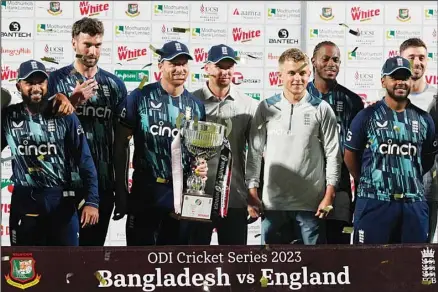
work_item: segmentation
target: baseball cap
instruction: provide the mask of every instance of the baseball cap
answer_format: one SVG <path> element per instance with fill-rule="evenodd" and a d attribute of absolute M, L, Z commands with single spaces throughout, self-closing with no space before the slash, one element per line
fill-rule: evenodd
<path fill-rule="evenodd" d="M 44 74 L 48 78 L 48 74 L 46 68 L 44 64 L 35 60 L 30 60 L 20 64 L 18 71 L 18 81 L 26 79 L 31 75 L 38 72 Z"/>
<path fill-rule="evenodd" d="M 237 63 L 236 55 L 237 55 L 235 51 L 230 47 L 226 45 L 222 44 L 214 46 L 212 46 L 208 52 L 208 54 L 207 63 L 211 63 L 210 62 L 215 64 L 219 62 L 224 59 L 230 59 Z"/>
<path fill-rule="evenodd" d="M 156 53 L 160 55 L 160 59 L 159 61 L 160 63 L 164 61 L 169 61 L 180 55 L 187 55 L 190 60 L 193 60 L 192 56 L 190 55 L 188 47 L 182 43 L 176 41 L 172 41 L 164 44 L 162 48 L 156 50 Z"/>
<path fill-rule="evenodd" d="M 382 77 L 385 76 L 391 75 L 395 72 L 399 70 L 404 70 L 410 76 L 412 75 L 410 62 L 406 59 L 400 56 L 398 56 L 387 59 L 382 68 L 382 72 L 381 73 Z"/>

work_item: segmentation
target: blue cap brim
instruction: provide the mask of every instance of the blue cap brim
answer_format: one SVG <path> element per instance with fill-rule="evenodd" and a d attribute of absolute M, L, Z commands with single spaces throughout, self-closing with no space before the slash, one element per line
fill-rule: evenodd
<path fill-rule="evenodd" d="M 212 63 L 216 64 L 221 61 L 225 59 L 229 59 L 234 61 L 234 63 L 237 63 L 237 60 L 234 58 L 230 56 L 225 56 L 217 60 L 213 61 L 209 61 L 206 63 Z"/>
<path fill-rule="evenodd" d="M 42 70 L 35 70 L 33 71 L 32 71 L 25 76 L 17 79 L 17 81 L 24 80 L 28 78 L 33 74 L 38 73 L 43 73 L 48 79 L 48 75 L 47 72 L 46 72 Z"/>
<path fill-rule="evenodd" d="M 397 71 L 399 70 L 403 70 L 407 72 L 408 73 L 409 73 L 408 75 L 412 76 L 412 72 L 409 68 L 403 67 L 398 67 L 400 68 L 395 68 L 395 69 L 388 73 L 382 73 L 382 77 L 385 76 L 389 76 L 393 74 Z"/>
<path fill-rule="evenodd" d="M 179 53 L 178 53 L 169 57 L 165 58 L 160 58 L 160 63 L 164 61 L 170 61 L 174 59 L 175 58 L 180 55 L 184 55 L 188 56 L 189 61 L 190 60 L 193 60 L 193 57 L 189 54 L 185 52 L 181 52 Z"/>

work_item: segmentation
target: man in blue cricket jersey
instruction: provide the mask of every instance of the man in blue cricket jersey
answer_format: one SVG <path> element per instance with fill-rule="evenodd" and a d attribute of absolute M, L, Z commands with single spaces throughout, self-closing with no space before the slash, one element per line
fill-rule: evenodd
<path fill-rule="evenodd" d="M 100 56 L 104 29 L 103 23 L 96 19 L 86 17 L 74 22 L 72 29 L 72 44 L 77 57 L 74 63 L 51 73 L 49 77 L 49 84 L 51 92 L 61 92 L 68 96 L 76 108 L 76 112 L 84 130 L 97 170 L 99 181 L 99 194 L 101 201 L 99 210 L 100 216 L 99 224 L 86 229 L 82 229 L 80 233 L 80 246 L 103 246 L 105 241 L 111 216 L 114 206 L 114 185 L 113 146 L 114 130 L 117 119 L 116 110 L 126 96 L 127 92 L 125 85 L 118 77 L 98 67 L 97 64 Z"/>
<path fill-rule="evenodd" d="M 433 120 L 429 114 L 412 104 L 408 98 L 411 87 L 411 67 L 409 61 L 401 56 L 387 59 L 382 69 L 382 85 L 386 90 L 386 94 L 383 99 L 361 111 L 354 119 L 346 138 L 344 160 L 350 172 L 359 183 L 354 218 L 354 242 L 368 244 L 407 243 L 426 243 L 428 238 L 428 206 L 424 195 L 423 174 L 431 170 L 438 147 Z M 361 160 L 358 155 L 363 152 Z"/>
<path fill-rule="evenodd" d="M 59 117 L 55 116 L 49 106 L 47 82 L 48 76 L 44 65 L 37 61 L 31 60 L 20 64 L 17 87 L 23 97 L 23 102 L 12 105 L 2 110 L 2 150 L 9 144 L 13 158 L 12 164 L 14 189 L 11 201 L 10 226 L 11 244 L 28 246 L 37 245 L 57 245 L 78 246 L 79 224 L 75 202 L 71 186 L 72 178 L 70 160 L 79 168 L 80 177 L 84 181 L 85 197 L 86 201 L 81 217 L 82 226 L 97 224 L 99 217 L 98 213 L 99 199 L 97 191 L 98 185 L 96 171 L 82 127 L 75 114 Z"/>
<path fill-rule="evenodd" d="M 127 177 L 128 149 L 129 138 L 134 135 L 134 148 L 132 186 L 128 199 L 128 215 L 126 233 L 128 246 L 157 245 L 167 245 L 182 244 L 184 240 L 180 236 L 180 221 L 170 216 L 174 209 L 171 160 L 171 143 L 178 132 L 176 121 L 181 112 L 187 120 L 197 119 L 205 121 L 205 108 L 201 101 L 188 92 L 184 87 L 188 74 L 188 59 L 192 60 L 187 45 L 172 40 L 156 51 L 160 56 L 158 67 L 162 75 L 161 80 L 147 85 L 140 89 L 136 89 L 127 97 L 124 107 L 121 111 L 120 125 L 116 128 L 115 147 L 116 193 L 116 207 L 126 205 L 127 191 Z M 184 150 L 183 155 L 184 174 L 190 173 L 190 158 L 188 153 Z M 207 173 L 206 163 L 202 162 L 197 168 L 198 175 L 205 178 Z"/>
<path fill-rule="evenodd" d="M 319 97 L 329 103 L 336 116 L 338 127 L 340 142 L 340 147 L 342 154 L 347 132 L 353 119 L 364 107 L 362 100 L 358 95 L 340 84 L 336 80 L 341 62 L 340 51 L 336 44 L 330 41 L 324 41 L 316 45 L 311 61 L 313 66 L 314 80 L 308 83 L 307 90 L 313 95 Z M 353 209 L 350 175 L 344 162 L 342 163 L 341 176 L 339 183 L 336 189 L 336 194 L 333 206 L 335 208 L 327 215 L 326 226 L 327 244 L 350 244 L 350 235 L 343 232 L 344 227 L 351 226 Z"/>

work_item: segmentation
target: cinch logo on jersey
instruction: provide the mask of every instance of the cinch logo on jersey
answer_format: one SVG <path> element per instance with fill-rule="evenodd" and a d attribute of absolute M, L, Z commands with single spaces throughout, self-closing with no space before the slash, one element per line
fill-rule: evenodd
<path fill-rule="evenodd" d="M 160 121 L 157 126 L 156 124 L 155 124 L 150 127 L 149 132 L 154 136 L 170 137 L 177 137 L 175 136 L 179 133 L 179 129 L 177 128 L 172 128 L 165 126 L 163 121 Z"/>
<path fill-rule="evenodd" d="M 373 17 L 380 16 L 381 10 L 379 9 L 373 9 L 363 10 L 359 7 L 352 7 L 351 10 L 351 14 L 352 20 L 362 22 L 371 20 Z"/>
<path fill-rule="evenodd" d="M 135 37 L 150 37 L 151 33 L 151 27 L 146 25 L 144 26 L 140 26 L 120 25 L 115 25 L 115 34 L 116 36 Z"/>
<path fill-rule="evenodd" d="M 84 105 L 86 106 L 78 106 L 76 110 L 76 114 L 79 116 L 85 116 L 96 117 L 106 119 L 110 119 L 112 112 L 110 108 L 108 107 L 100 107 L 88 106 Z"/>
<path fill-rule="evenodd" d="M 17 147 L 17 152 L 21 155 L 32 155 L 36 156 L 43 155 L 57 155 L 57 149 L 55 144 L 48 142 L 46 143 L 48 144 L 33 145 L 29 145 L 29 141 L 25 140 Z"/>
<path fill-rule="evenodd" d="M 378 149 L 381 154 L 396 155 L 409 156 L 413 156 L 417 155 L 417 148 L 416 146 L 411 144 L 412 143 L 398 145 L 398 144 L 393 143 L 391 139 L 389 139 L 386 143 L 380 144 Z"/>
<path fill-rule="evenodd" d="M 1 34 L 2 37 L 23 38 L 31 38 L 32 34 L 29 32 L 21 32 L 21 26 L 19 22 L 14 21 L 9 24 L 9 32 L 6 32 L 2 31 Z"/>
<path fill-rule="evenodd" d="M 12 70 L 10 66 L 4 65 L 2 67 L 1 76 L 1 80 L 3 81 L 7 81 L 14 80 L 18 78 L 18 74 L 17 70 Z"/>
<path fill-rule="evenodd" d="M 109 11 L 109 4 L 107 3 L 95 3 L 87 1 L 81 1 L 79 4 L 80 15 L 85 16 L 94 16 L 98 15 L 103 12 Z"/>
<path fill-rule="evenodd" d="M 124 61 L 129 61 L 134 60 L 140 57 L 148 55 L 147 54 L 147 50 L 146 48 L 140 49 L 128 49 L 128 47 L 126 46 L 118 46 L 118 56 L 119 60 Z"/>
<path fill-rule="evenodd" d="M 2 45 L 2 55 L 16 56 L 25 55 L 30 55 L 32 54 L 32 50 L 29 48 L 23 48 L 25 47 L 11 49 L 5 48 L 4 49 Z"/>
<path fill-rule="evenodd" d="M 279 77 L 279 72 L 269 72 L 269 82 L 270 86 L 279 86 L 283 84 L 281 79 Z"/>
<path fill-rule="evenodd" d="M 125 82 L 141 82 L 144 77 L 146 76 L 146 82 L 150 81 L 149 80 L 149 71 L 147 70 L 115 70 L 115 75 L 121 79 Z"/>
<path fill-rule="evenodd" d="M 233 39 L 236 43 L 236 41 L 244 42 L 251 41 L 252 39 L 261 37 L 261 30 L 253 30 L 243 31 L 242 28 L 233 28 L 232 31 Z"/>
<path fill-rule="evenodd" d="M 199 63 L 202 62 L 206 62 L 208 56 L 208 52 L 203 49 L 205 48 L 195 48 L 194 50 L 194 54 L 195 62 Z"/>

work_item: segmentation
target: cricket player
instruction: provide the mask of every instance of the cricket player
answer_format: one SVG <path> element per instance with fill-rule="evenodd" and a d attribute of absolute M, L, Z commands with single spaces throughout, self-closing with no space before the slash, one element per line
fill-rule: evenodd
<path fill-rule="evenodd" d="M 337 82 L 336 78 L 339 72 L 339 67 L 341 63 L 340 51 L 336 44 L 330 41 L 324 41 L 316 45 L 311 59 L 314 71 L 314 80 L 310 82 L 307 87 L 309 93 L 320 98 L 329 103 L 336 116 L 338 129 L 339 133 L 341 153 L 343 158 L 343 148 L 348 130 L 353 119 L 364 107 L 362 100 L 358 95 Z M 334 208 L 327 217 L 326 225 L 327 244 L 350 244 L 350 235 L 343 232 L 344 227 L 351 226 L 353 210 L 350 174 L 344 162 L 342 162 L 341 171 L 341 176 L 338 187 L 336 185 L 336 194 L 333 206 Z"/>
<path fill-rule="evenodd" d="M 219 245 L 246 245 L 247 241 L 248 217 L 247 204 L 248 194 L 245 182 L 246 148 L 248 142 L 251 122 L 257 108 L 258 102 L 234 87 L 231 83 L 237 61 L 235 52 L 231 47 L 221 44 L 210 47 L 208 54 L 205 70 L 208 75 L 208 80 L 201 89 L 196 90 L 193 95 L 199 98 L 204 104 L 206 109 L 207 121 L 225 124 L 226 120 L 231 120 L 231 131 L 228 137 L 233 155 L 233 161 L 229 207 L 227 216 L 223 218 L 217 218 L 213 224 L 209 224 L 202 222 L 193 222 L 190 237 L 189 244 L 209 245 L 211 241 L 212 229 L 216 227 Z M 206 193 L 213 194 L 219 155 L 209 161 L 210 171 L 206 186 Z"/>
<path fill-rule="evenodd" d="M 382 87 L 386 89 L 386 94 L 383 99 L 361 111 L 354 119 L 346 138 L 344 160 L 350 172 L 359 183 L 354 218 L 354 243 L 375 244 L 404 243 L 426 243 L 428 239 L 429 226 L 428 207 L 424 194 L 423 174 L 430 170 L 433 164 L 435 155 L 438 150 L 434 124 L 430 115 L 425 111 L 412 104 L 408 98 L 411 88 L 411 79 L 412 73 L 409 61 L 401 56 L 387 59 L 382 68 Z"/>
<path fill-rule="evenodd" d="M 171 144 L 174 137 L 178 134 L 177 119 L 182 112 L 185 119 L 190 120 L 197 118 L 201 121 L 205 121 L 205 110 L 204 105 L 183 87 L 189 73 L 188 62 L 192 58 L 186 45 L 176 41 L 165 43 L 162 48 L 156 51 L 160 56 L 158 67 L 162 75 L 161 80 L 136 89 L 128 96 L 120 113 L 120 123 L 117 128 L 114 142 L 116 175 L 116 197 L 121 206 L 127 205 L 127 212 L 128 216 L 126 230 L 127 246 L 162 245 L 173 245 L 182 243 L 180 235 L 180 221 L 170 216 L 174 211 L 171 156 Z M 134 147 L 132 184 L 131 193 L 127 196 L 127 173 L 129 142 L 132 135 L 134 139 Z M 191 173 L 191 164 L 188 152 L 184 150 L 183 155 L 184 174 Z M 207 174 L 207 167 L 204 160 L 195 170 L 200 176 L 205 178 Z"/>
<path fill-rule="evenodd" d="M 413 104 L 426 111 L 430 105 L 434 103 L 434 96 L 437 96 L 438 92 L 437 88 L 431 85 L 426 82 L 425 74 L 427 70 L 428 62 L 428 52 L 427 47 L 421 39 L 416 38 L 412 38 L 403 42 L 400 46 L 400 55 L 411 62 L 412 70 L 411 83 L 412 81 L 411 91 L 409 98 Z M 437 229 L 438 211 L 438 178 L 436 174 L 438 163 L 437 161 L 430 171 L 424 175 L 425 194 L 429 207 L 429 242 L 437 243 L 438 241 L 433 241 Z M 431 118 L 435 118 L 433 114 Z"/>
<path fill-rule="evenodd" d="M 23 102 L 12 105 L 2 110 L 2 150 L 9 144 L 13 158 L 12 164 L 14 189 L 11 200 L 10 229 L 11 244 L 27 246 L 40 245 L 61 246 L 77 246 L 79 242 L 79 222 L 71 183 L 72 179 L 70 160 L 77 166 L 86 191 L 85 202 L 80 221 L 83 227 L 96 224 L 99 218 L 98 209 L 99 205 L 98 186 L 96 171 L 82 127 L 76 115 L 72 114 L 61 117 L 56 116 L 49 106 L 48 93 L 48 75 L 43 64 L 34 60 L 29 60 L 21 64 L 19 69 L 17 87 L 23 97 Z"/>
<path fill-rule="evenodd" d="M 279 59 L 279 76 L 283 82 L 283 92 L 267 99 L 260 103 L 252 123 L 248 155 L 247 170 L 247 182 L 252 203 L 250 215 L 255 218 L 263 213 L 265 218 L 262 222 L 262 233 L 265 243 L 270 244 L 282 243 L 280 231 L 286 225 L 293 225 L 298 222 L 301 230 L 300 234 L 305 245 L 313 245 L 320 241 L 325 242 L 324 237 L 320 238 L 321 220 L 327 216 L 327 207 L 332 206 L 335 195 L 335 187 L 339 183 L 341 161 L 336 116 L 328 103 L 318 97 L 311 94 L 306 90 L 310 75 L 310 59 L 301 51 L 295 48 L 284 51 Z M 257 189 L 259 185 L 260 168 L 262 155 L 266 145 L 265 156 L 264 185 L 261 203 L 258 198 Z"/>
<path fill-rule="evenodd" d="M 76 112 L 83 127 L 97 171 L 99 180 L 100 212 L 100 219 L 98 224 L 89 228 L 81 229 L 80 240 L 80 246 L 103 246 L 106 238 L 109 223 L 114 207 L 114 168 L 113 161 L 114 155 L 113 150 L 114 130 L 118 118 L 116 114 L 117 108 L 126 96 L 127 92 L 125 85 L 118 77 L 109 72 L 104 70 L 97 65 L 100 56 L 104 31 L 103 23 L 97 19 L 85 17 L 75 22 L 72 28 L 72 45 L 77 57 L 72 64 L 59 69 L 51 73 L 49 77 L 50 92 L 60 92 L 68 96 L 71 102 L 76 108 Z M 76 175 L 76 182 L 79 187 L 81 183 Z M 120 219 L 119 215 L 115 214 L 115 219 Z M 80 198 L 84 195 L 76 194 Z"/>

